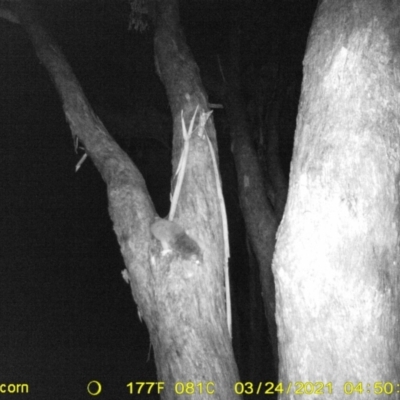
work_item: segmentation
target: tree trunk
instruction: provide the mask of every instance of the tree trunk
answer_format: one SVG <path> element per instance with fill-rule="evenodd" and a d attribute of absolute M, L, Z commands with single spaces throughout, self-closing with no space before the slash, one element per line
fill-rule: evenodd
<path fill-rule="evenodd" d="M 397 383 L 400 371 L 399 336 L 399 174 L 400 170 L 399 101 L 400 84 L 398 71 L 399 65 L 398 37 L 399 3 L 380 0 L 326 0 L 320 2 L 310 34 L 304 65 L 304 77 L 291 170 L 288 200 L 278 234 L 273 266 L 277 293 L 277 316 L 280 366 L 279 371 L 284 393 L 280 399 L 293 399 L 298 394 L 318 394 L 318 398 L 343 399 L 344 395 L 363 392 L 363 398 L 372 399 L 383 393 L 399 398 Z"/>
<path fill-rule="evenodd" d="M 230 123 L 231 147 L 237 171 L 240 204 L 246 226 L 246 231 L 259 266 L 264 308 L 268 324 L 269 336 L 275 364 L 275 373 L 278 369 L 277 338 L 275 316 L 275 295 L 274 280 L 271 268 L 273 253 L 275 245 L 275 237 L 278 225 L 275 213 L 267 197 L 265 182 L 257 155 L 251 136 L 250 127 L 246 117 L 244 102 L 240 92 L 239 63 L 239 39 L 238 30 L 235 23 L 232 33 L 231 54 L 230 66 L 227 70 L 228 80 L 225 90 L 224 104 Z"/>
<path fill-rule="evenodd" d="M 280 154 L 280 144 L 279 119 L 284 97 L 285 86 L 282 84 L 283 88 L 276 89 L 265 119 L 265 135 L 267 144 L 259 149 L 259 154 L 261 155 L 261 159 L 265 159 L 265 163 L 267 167 L 267 171 L 275 193 L 273 205 L 278 223 L 281 221 L 287 198 L 288 184 L 283 172 Z M 281 78 L 279 83 L 283 84 L 283 80 Z"/>
<path fill-rule="evenodd" d="M 29 34 L 39 58 L 49 72 L 60 95 L 65 113 L 74 137 L 79 138 L 107 185 L 110 213 L 127 269 L 123 275 L 129 283 L 140 314 L 146 322 L 154 350 L 159 380 L 164 382 L 165 388 L 161 390 L 161 399 L 200 399 L 210 394 L 215 399 L 240 398 L 235 393 L 235 382 L 239 381 L 226 319 L 224 280 L 225 248 L 223 230 L 223 200 L 218 195 L 218 171 L 212 157 L 217 157 L 215 130 L 211 119 L 207 118 L 208 102 L 201 85 L 197 67 L 187 47 L 178 23 L 178 6 L 176 0 L 158 1 L 155 43 L 156 59 L 160 75 L 167 89 L 174 120 L 174 173 L 177 169 L 185 143 L 182 124 L 189 130 L 189 123 L 193 117 L 194 129 L 189 142 L 189 155 L 177 209 L 178 236 L 172 239 L 186 238 L 185 244 L 196 242 L 198 259 L 184 258 L 185 253 L 172 252 L 164 255 L 159 241 L 150 234 L 150 227 L 156 217 L 154 208 L 141 175 L 131 161 L 115 142 L 93 112 L 76 78 L 57 45 L 41 27 L 29 2 L 20 2 L 16 7 L 17 18 L 14 22 L 20 22 Z M 204 129 L 198 129 L 203 121 Z"/>
<path fill-rule="evenodd" d="M 172 387 L 174 382 L 195 382 L 194 393 L 187 392 L 181 397 L 190 399 L 203 398 L 208 387 L 199 387 L 210 383 L 211 395 L 217 399 L 237 398 L 234 392 L 235 383 L 239 378 L 227 327 L 224 282 L 224 268 L 223 212 L 217 193 L 216 171 L 212 159 L 212 152 L 217 158 L 217 150 L 214 124 L 210 117 L 205 124 L 205 137 L 194 133 L 190 142 L 188 161 L 175 219 L 198 243 L 202 251 L 202 263 L 198 265 L 175 259 L 166 270 L 162 259 L 157 259 L 159 269 L 157 299 L 163 313 L 159 318 L 160 329 L 151 333 L 159 379 L 164 381 Z M 179 24 L 178 2 L 174 0 L 161 0 L 157 2 L 155 24 L 155 54 L 157 71 L 166 88 L 174 123 L 173 154 L 173 172 L 177 170 L 184 144 L 182 126 L 183 119 L 187 128 L 192 117 L 197 128 L 208 109 L 208 101 L 201 82 L 198 68 L 190 52 Z M 176 394 L 171 390 L 165 399 L 176 399 Z M 198 106 L 200 118 L 194 116 Z"/>

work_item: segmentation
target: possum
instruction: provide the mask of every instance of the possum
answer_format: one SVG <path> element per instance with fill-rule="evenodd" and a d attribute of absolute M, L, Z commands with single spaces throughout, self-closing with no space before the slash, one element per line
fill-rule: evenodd
<path fill-rule="evenodd" d="M 151 225 L 150 229 L 155 238 L 156 238 L 161 242 L 164 252 L 174 251 L 176 253 L 184 260 L 189 260 L 193 259 L 199 262 L 201 259 L 201 251 L 199 246 L 196 241 L 189 236 L 181 226 L 174 222 L 163 219 L 160 219 Z"/>

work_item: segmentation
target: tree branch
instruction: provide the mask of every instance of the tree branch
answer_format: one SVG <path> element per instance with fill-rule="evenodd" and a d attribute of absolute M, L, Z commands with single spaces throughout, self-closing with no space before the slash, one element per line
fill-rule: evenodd
<path fill-rule="evenodd" d="M 108 133 L 105 127 L 95 114 L 87 100 L 80 85 L 60 49 L 51 37 L 40 25 L 34 9 L 28 1 L 22 1 L 16 5 L 16 14 L 23 27 L 27 32 L 33 44 L 39 59 L 48 71 L 60 96 L 65 115 L 70 126 L 73 138 L 78 138 L 106 183 L 109 202 L 109 211 L 125 263 L 129 272 L 133 295 L 150 331 L 152 328 L 150 315 L 153 303 L 150 280 L 151 276 L 149 264 L 149 245 L 151 237 L 149 228 L 154 219 L 155 213 L 154 208 L 146 187 L 143 177 L 127 155 Z"/>

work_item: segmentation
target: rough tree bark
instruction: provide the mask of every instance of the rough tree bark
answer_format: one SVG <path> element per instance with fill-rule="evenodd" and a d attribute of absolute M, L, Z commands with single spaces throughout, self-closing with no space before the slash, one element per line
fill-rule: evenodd
<path fill-rule="evenodd" d="M 160 306 L 166 314 L 161 322 L 162 333 L 158 334 L 155 351 L 159 376 L 167 381 L 215 382 L 217 389 L 212 397 L 223 399 L 236 397 L 233 390 L 238 375 L 226 323 L 224 284 L 224 249 L 221 208 L 218 200 L 212 156 L 206 139 L 194 134 L 191 143 L 184 183 L 181 194 L 176 220 L 199 244 L 203 252 L 203 264 L 198 266 L 174 260 L 169 270 L 161 270 L 158 295 Z M 190 52 L 179 24 L 179 9 L 177 0 L 156 1 L 155 24 L 155 54 L 158 73 L 166 88 L 174 123 L 173 154 L 173 172 L 177 169 L 181 152 L 184 144 L 181 125 L 182 111 L 188 125 L 198 105 L 201 114 L 208 111 L 208 100 L 201 82 L 198 68 Z M 206 123 L 206 133 L 211 141 L 214 153 L 218 155 L 214 125 L 211 117 Z M 205 395 L 200 395 L 189 398 L 200 398 Z M 200 122 L 196 117 L 195 126 Z M 160 263 L 159 268 L 165 268 Z"/>
<path fill-rule="evenodd" d="M 294 389 L 300 393 L 315 393 L 315 398 L 343 399 L 346 393 L 364 392 L 362 398 L 371 399 L 383 393 L 399 398 L 397 382 L 400 370 L 399 337 L 399 180 L 400 166 L 399 105 L 399 67 L 398 24 L 400 13 L 399 3 L 380 0 L 325 0 L 320 2 L 310 34 L 304 64 L 304 77 L 291 170 L 288 200 L 278 234 L 273 266 L 277 292 L 277 315 L 280 367 L 280 380 L 288 392 L 280 395 L 283 400 L 295 398 Z"/>
<path fill-rule="evenodd" d="M 165 257 L 161 252 L 160 243 L 150 235 L 150 226 L 157 217 L 142 176 L 129 158 L 117 145 L 90 107 L 77 80 L 57 45 L 38 23 L 30 2 L 16 3 L 16 17 L 7 12 L 0 15 L 14 22 L 20 22 L 30 37 L 38 57 L 49 72 L 60 95 L 65 114 L 74 138 L 78 138 L 106 182 L 109 202 L 109 210 L 127 270 L 124 275 L 129 282 L 140 314 L 148 327 L 154 351 L 159 381 L 166 383 L 161 395 L 164 400 L 177 398 L 174 386 L 176 382 L 188 383 L 180 399 L 200 399 L 210 392 L 215 399 L 240 398 L 234 394 L 234 383 L 239 380 L 226 322 L 224 280 L 224 246 L 221 209 L 216 188 L 217 184 L 210 148 L 206 138 L 193 133 L 186 172 L 178 205 L 176 220 L 201 247 L 202 261 L 185 260 L 170 254 Z M 208 108 L 207 98 L 202 88 L 197 67 L 186 45 L 183 34 L 179 27 L 178 6 L 175 0 L 157 1 L 155 47 L 159 74 L 167 89 L 174 120 L 174 145 L 173 168 L 176 172 L 183 144 L 181 117 L 185 118 L 187 128 L 197 106 L 199 110 L 194 127 L 199 124 L 199 116 L 204 116 Z M 217 154 L 214 125 L 211 118 L 206 122 L 205 130 L 213 145 L 213 151 Z"/>

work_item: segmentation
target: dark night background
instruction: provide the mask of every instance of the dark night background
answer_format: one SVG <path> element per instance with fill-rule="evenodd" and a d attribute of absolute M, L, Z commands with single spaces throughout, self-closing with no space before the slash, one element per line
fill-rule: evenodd
<path fill-rule="evenodd" d="M 39 62 L 27 35 L 19 26 L 0 19 L 0 273 L 0 383 L 28 383 L 30 387 L 29 399 L 87 399 L 86 384 L 94 378 L 103 384 L 102 398 L 137 398 L 127 395 L 126 384 L 132 381 L 157 381 L 146 325 L 139 320 L 129 287 L 122 279 L 121 272 L 124 267 L 107 209 L 106 186 L 89 159 L 76 174 L 75 167 L 82 154 L 76 154 L 60 101 L 47 72 Z M 169 205 L 171 124 L 165 91 L 155 72 L 151 29 L 143 33 L 128 30 L 130 8 L 128 1 L 72 1 L 40 2 L 42 23 L 58 42 L 92 105 L 109 130 L 132 157 L 144 176 L 158 212 L 163 217 L 168 213 Z M 230 17 L 240 7 L 241 18 L 243 86 L 255 76 L 252 72 L 271 62 L 278 62 L 288 78 L 286 84 L 294 89 L 281 114 L 283 168 L 288 172 L 301 80 L 301 64 L 316 1 L 189 1 L 181 1 L 181 20 L 188 41 L 205 81 L 221 78 L 216 57 L 228 54 Z M 246 267 L 247 262 L 245 237 L 237 196 L 233 161 L 231 157 L 223 110 L 214 110 L 219 139 L 221 171 L 227 205 L 232 246 L 231 267 L 236 324 L 249 324 L 246 315 Z M 271 379 L 267 371 L 263 377 L 250 376 L 240 364 L 241 380 Z M 248 344 L 245 339 L 241 344 L 234 342 L 244 359 Z M 221 101 L 210 88 L 210 102 L 217 103 Z M 121 132 L 118 120 L 134 137 Z M 268 359 L 268 344 L 259 351 Z M 272 45 L 279 34 L 279 47 Z M 154 138 L 159 131 L 163 140 Z M 158 398 L 143 394 L 145 399 Z M 144 130 L 150 137 L 143 137 Z M 259 328 L 265 330 L 265 322 Z"/>

